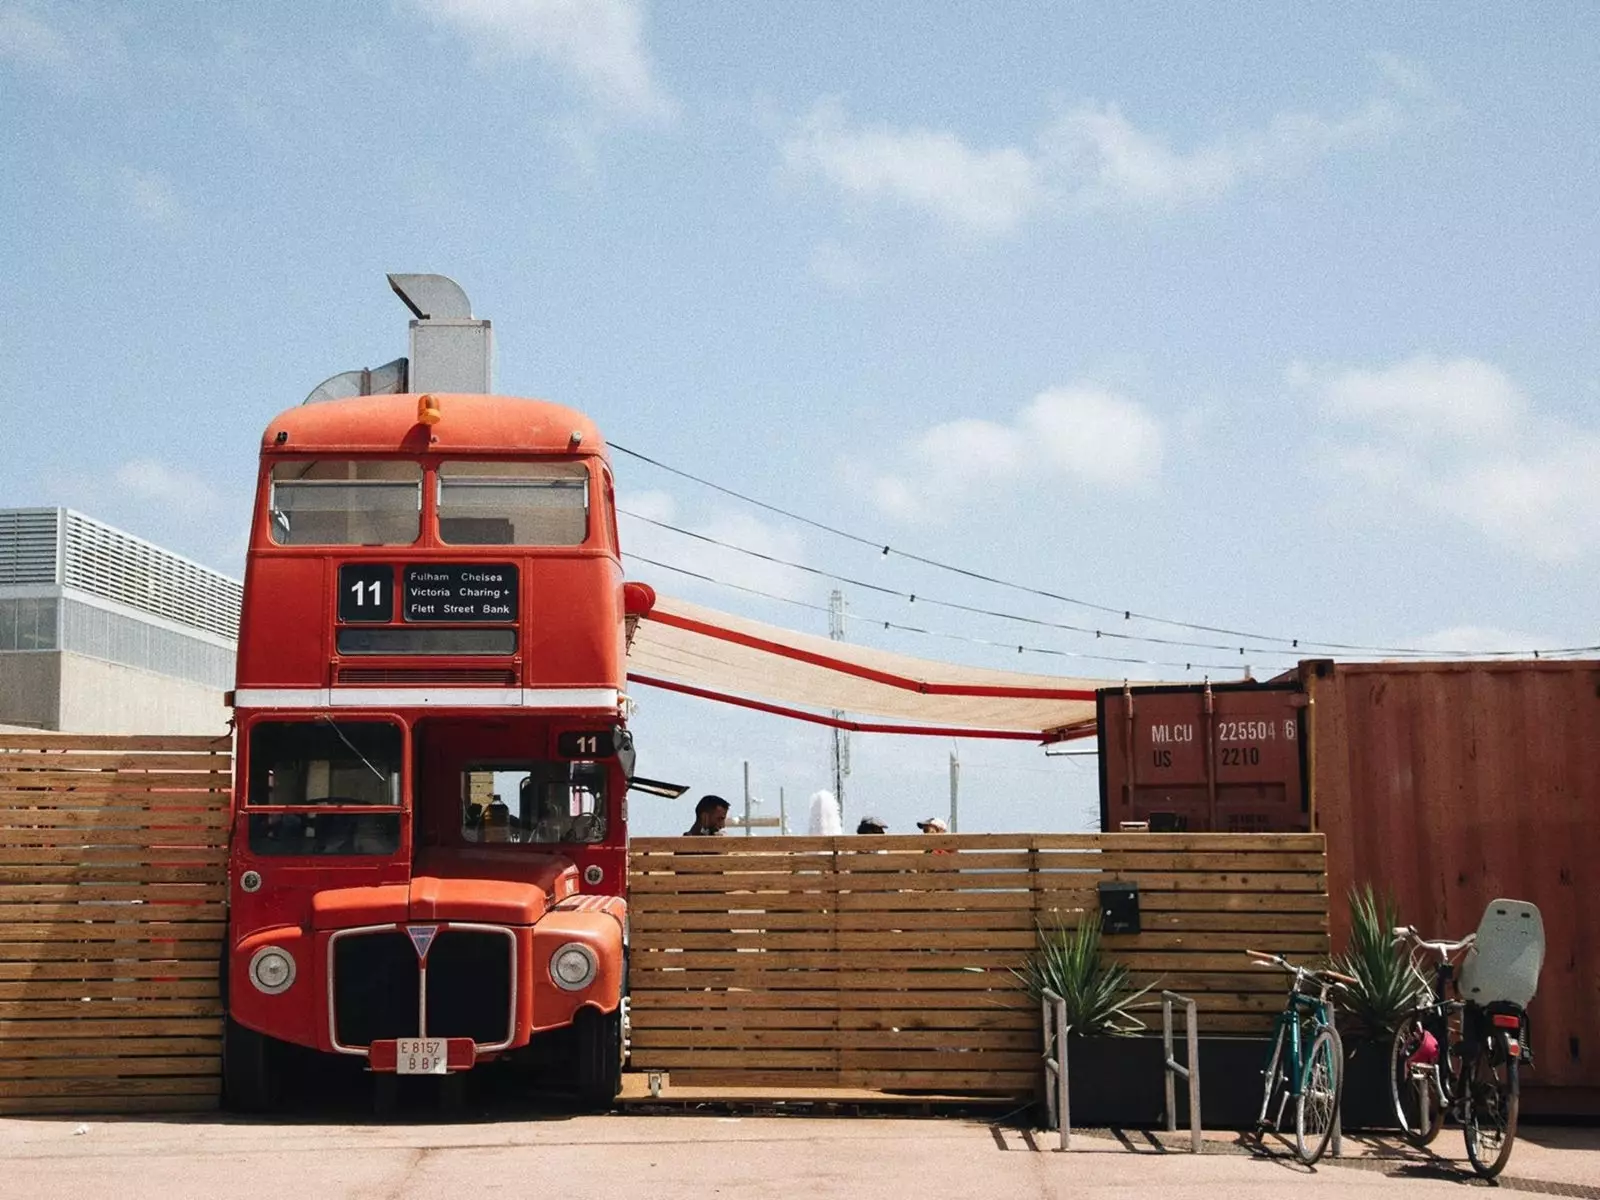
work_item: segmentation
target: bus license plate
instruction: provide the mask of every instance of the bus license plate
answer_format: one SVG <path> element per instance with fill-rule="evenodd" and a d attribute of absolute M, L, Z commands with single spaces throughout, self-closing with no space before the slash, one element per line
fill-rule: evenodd
<path fill-rule="evenodd" d="M 446 1039 L 441 1038 L 402 1038 L 396 1040 L 396 1072 L 403 1075 L 443 1075 L 447 1073 Z"/>

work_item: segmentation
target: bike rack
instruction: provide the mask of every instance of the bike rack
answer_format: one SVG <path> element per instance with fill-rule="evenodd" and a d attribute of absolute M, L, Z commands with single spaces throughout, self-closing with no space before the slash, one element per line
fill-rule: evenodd
<path fill-rule="evenodd" d="M 1041 995 L 1047 1111 L 1047 1128 L 1059 1128 L 1059 1150 L 1069 1150 L 1071 1131 L 1068 1074 L 1068 1034 L 1070 1030 L 1066 1020 L 1065 999 L 1046 988 Z"/>
<path fill-rule="evenodd" d="M 1166 1128 L 1168 1132 L 1177 1132 L 1175 1076 L 1182 1075 L 1188 1082 L 1191 1143 L 1191 1152 L 1197 1154 L 1202 1152 L 1202 1134 L 1197 1017 L 1197 1005 L 1193 999 L 1170 991 L 1162 991 L 1162 1002 L 1165 1073 Z M 1176 1002 L 1184 1006 L 1187 1049 L 1187 1065 L 1178 1063 L 1174 1057 L 1173 1013 Z"/>

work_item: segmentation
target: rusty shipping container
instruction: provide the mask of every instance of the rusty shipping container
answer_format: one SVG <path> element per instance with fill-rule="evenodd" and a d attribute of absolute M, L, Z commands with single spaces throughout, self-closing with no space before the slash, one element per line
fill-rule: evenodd
<path fill-rule="evenodd" d="M 1349 931 L 1345 896 L 1351 886 L 1368 883 L 1396 894 L 1403 919 L 1435 937 L 1459 937 L 1475 928 L 1487 903 L 1498 896 L 1530 900 L 1542 910 L 1548 951 L 1537 996 L 1530 1009 L 1536 1069 L 1527 1076 L 1529 1110 L 1600 1115 L 1600 727 L 1600 661 L 1378 664 L 1301 663 L 1297 678 L 1311 700 L 1308 751 L 1316 826 L 1326 833 L 1333 944 L 1342 947 Z"/>
<path fill-rule="evenodd" d="M 1306 698 L 1298 681 L 1104 689 L 1097 693 L 1100 777 L 1101 827 L 1106 831 L 1148 825 L 1152 830 L 1211 832 L 1284 832 L 1310 829 L 1303 720 Z"/>

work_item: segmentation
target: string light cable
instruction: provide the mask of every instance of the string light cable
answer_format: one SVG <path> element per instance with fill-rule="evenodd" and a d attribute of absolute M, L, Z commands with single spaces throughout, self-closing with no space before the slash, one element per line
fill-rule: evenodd
<path fill-rule="evenodd" d="M 1255 647 L 1255 653 L 1282 654 L 1285 649 L 1304 654 L 1326 651 L 1437 659 L 1443 657 L 1494 658 L 1533 656 L 1537 658 L 1585 655 L 1600 652 L 1600 645 L 1543 650 L 1507 650 L 1481 651 L 1369 645 L 1286 637 L 1158 616 L 1130 609 L 1101 604 L 981 572 L 896 547 L 891 544 L 846 530 L 732 489 L 609 440 L 609 447 L 627 456 L 737 500 L 836 537 L 878 551 L 882 557 L 896 557 L 981 582 L 1092 611 L 1166 627 L 1255 641 L 1282 643 L 1282 648 Z M 631 513 L 624 515 L 776 563 L 892 595 L 901 596 L 896 590 L 840 577 L 828 572 L 783 561 L 740 547 L 734 546 Z M 1232 650 L 1236 647 L 1174 639 L 1121 635 L 1105 630 L 1083 628 L 1062 623 L 1036 622 L 1078 632 L 1092 632 L 1096 637 L 1119 636 L 1148 643 L 1206 649 Z M 1012 619 L 1025 619 L 975 609 L 969 610 Z"/>
<path fill-rule="evenodd" d="M 920 603 L 974 615 L 1125 642 L 1236 653 L 1241 656 L 1253 654 L 1277 658 L 1291 657 L 1283 646 L 1224 644 L 1110 630 L 976 606 L 917 593 L 912 593 L 779 557 L 668 523 L 619 507 L 619 514 L 654 527 L 765 562 L 911 603 Z M 1544 657 L 1595 652 L 1600 647 L 1583 647 L 1532 653 Z M 1438 652 L 1410 649 L 1393 649 L 1387 652 L 1397 657 L 1435 657 Z M 1482 652 L 1481 657 L 1509 656 L 1520 652 Z M 635 555 L 629 555 L 639 561 L 646 561 Z"/>

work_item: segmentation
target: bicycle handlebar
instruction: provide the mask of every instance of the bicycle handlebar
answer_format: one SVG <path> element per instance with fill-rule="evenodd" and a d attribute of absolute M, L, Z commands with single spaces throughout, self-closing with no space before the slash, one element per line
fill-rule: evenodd
<path fill-rule="evenodd" d="M 1396 944 L 1409 940 L 1420 948 L 1430 951 L 1444 958 L 1475 945 L 1475 933 L 1469 933 L 1465 938 L 1454 942 L 1425 940 L 1415 926 L 1400 926 L 1393 930 L 1394 940 Z"/>
<path fill-rule="evenodd" d="M 1296 966 L 1281 955 L 1267 953 L 1246 949 L 1244 952 L 1253 959 L 1256 966 L 1275 967 L 1297 975 L 1302 974 L 1327 981 L 1347 986 L 1359 984 L 1359 980 L 1351 976 L 1330 970 Z"/>

